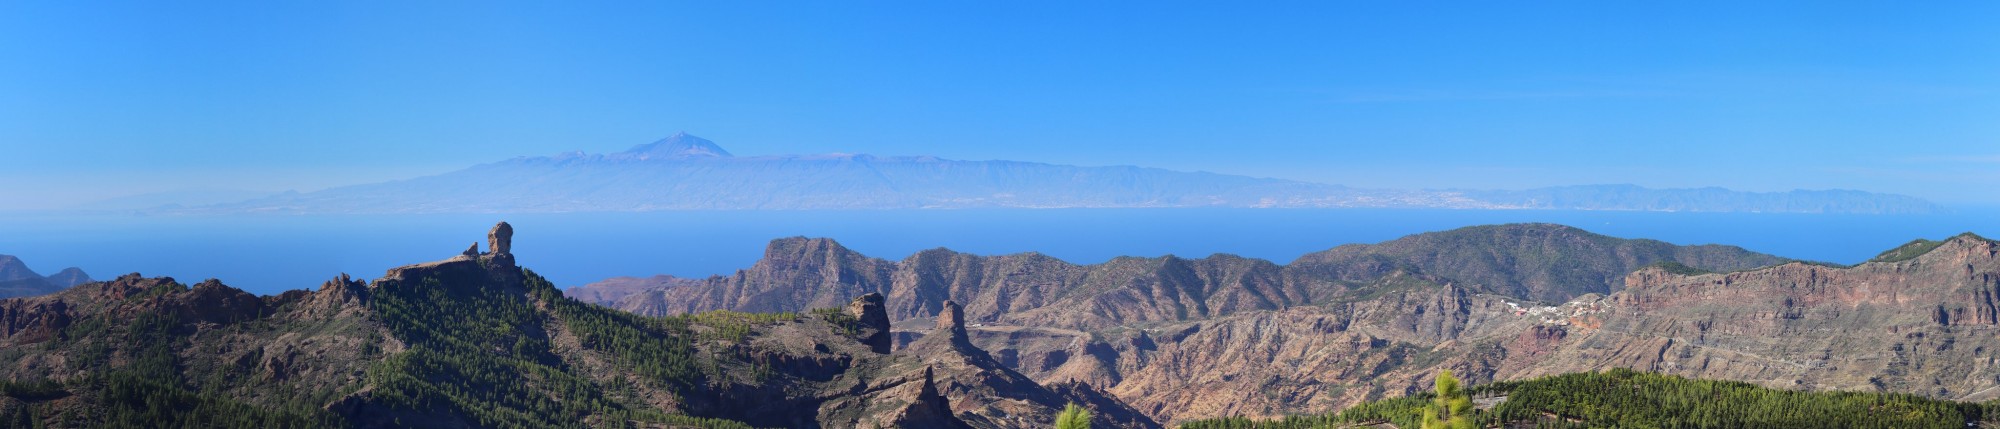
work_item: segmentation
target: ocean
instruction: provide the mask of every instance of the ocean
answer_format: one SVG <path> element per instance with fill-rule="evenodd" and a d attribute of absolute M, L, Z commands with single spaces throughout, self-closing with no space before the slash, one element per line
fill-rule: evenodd
<path fill-rule="evenodd" d="M 1851 264 L 1916 238 L 1938 239 L 1969 231 L 2000 238 L 2000 209 L 1921 215 L 1864 215 L 1504 210 L 1315 209 L 1008 209 L 998 210 L 704 211 L 690 212 L 533 214 L 152 216 L 0 214 L 0 254 L 16 255 L 43 275 L 76 265 L 100 280 L 134 272 L 150 276 L 170 276 L 188 284 L 210 277 L 261 295 L 313 287 L 343 272 L 369 280 L 396 266 L 448 258 L 485 239 L 486 230 L 503 219 L 515 226 L 514 252 L 521 264 L 567 288 L 614 276 L 670 275 L 701 278 L 750 267 L 770 239 L 793 236 L 828 237 L 869 256 L 898 260 L 919 250 L 941 247 L 984 255 L 1035 251 L 1076 263 L 1098 263 L 1117 256 L 1199 256 L 1228 253 L 1286 263 L 1303 254 L 1349 243 L 1372 243 L 1417 233 L 1477 225 L 1525 222 L 1561 223 L 1616 237 L 1657 239 L 1677 244 L 1728 244 L 1785 257 Z"/>

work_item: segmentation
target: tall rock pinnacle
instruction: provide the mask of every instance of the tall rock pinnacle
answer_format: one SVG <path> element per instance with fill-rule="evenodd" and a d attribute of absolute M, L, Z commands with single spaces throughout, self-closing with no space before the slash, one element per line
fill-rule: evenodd
<path fill-rule="evenodd" d="M 878 293 L 869 293 L 855 299 L 846 306 L 845 311 L 851 316 L 855 317 L 864 326 L 872 330 L 863 340 L 874 352 L 886 354 L 892 351 L 893 341 L 891 334 L 890 322 L 884 306 L 884 297 Z"/>
<path fill-rule="evenodd" d="M 490 232 L 488 242 L 489 246 L 488 253 L 496 256 L 503 255 L 511 255 L 511 238 L 513 234 L 513 229 L 509 223 L 503 221 L 494 226 Z"/>
<path fill-rule="evenodd" d="M 953 301 L 946 301 L 937 317 L 934 330 L 943 330 L 954 339 L 970 339 L 965 326 L 962 306 Z"/>

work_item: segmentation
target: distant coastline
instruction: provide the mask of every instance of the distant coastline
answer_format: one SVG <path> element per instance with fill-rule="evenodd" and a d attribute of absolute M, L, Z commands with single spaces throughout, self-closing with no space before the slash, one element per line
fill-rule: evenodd
<path fill-rule="evenodd" d="M 1679 212 L 1722 212 L 1919 214 L 1943 211 L 1940 206 L 1916 197 L 1849 190 L 1797 190 L 1785 192 L 1746 192 L 1720 188 L 1658 189 L 1629 185 L 1582 185 L 1519 190 L 1422 190 L 1370 189 L 1289 180 L 1128 166 L 1087 167 L 1015 161 L 959 161 L 926 156 L 904 157 L 841 154 L 778 156 L 735 156 L 709 140 L 682 133 L 613 154 L 568 153 L 542 157 L 520 157 L 431 176 L 300 193 L 292 192 L 236 201 L 125 207 L 125 211 L 152 214 L 243 214 L 247 213 L 346 214 L 649 212 L 653 211 L 1041 208 L 1364 208 L 1616 210 Z M 159 199 L 126 198 L 130 201 L 155 202 Z"/>

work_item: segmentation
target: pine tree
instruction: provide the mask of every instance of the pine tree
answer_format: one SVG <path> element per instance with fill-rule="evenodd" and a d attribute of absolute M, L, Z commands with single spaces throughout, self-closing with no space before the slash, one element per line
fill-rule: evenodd
<path fill-rule="evenodd" d="M 1440 372 L 1435 382 L 1436 396 L 1431 407 L 1425 410 L 1421 427 L 1425 429 L 1470 429 L 1474 428 L 1471 416 L 1471 401 L 1467 393 L 1461 387 L 1459 382 L 1448 369 Z"/>
<path fill-rule="evenodd" d="M 1056 429 L 1090 429 L 1091 416 L 1088 410 L 1073 403 L 1069 403 L 1056 420 Z"/>

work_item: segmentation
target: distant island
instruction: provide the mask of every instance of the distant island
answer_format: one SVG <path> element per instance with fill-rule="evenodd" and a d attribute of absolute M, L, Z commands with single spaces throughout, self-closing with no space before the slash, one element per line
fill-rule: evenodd
<path fill-rule="evenodd" d="M 553 156 L 521 157 L 432 176 L 300 193 L 287 193 L 221 204 L 161 206 L 146 211 L 162 213 L 397 213 L 604 212 L 694 210 L 943 209 L 1001 208 L 1376 208 L 1612 210 L 1654 211 L 1903 214 L 1937 212 L 1939 206 L 1915 197 L 1847 190 L 1800 190 L 1768 193 L 1735 191 L 1721 188 L 1653 189 L 1630 185 L 1588 185 L 1519 190 L 1416 190 L 1370 189 L 1279 179 L 1129 166 L 1075 166 L 1016 161 L 963 161 L 926 156 L 888 157 L 858 154 L 735 156 L 711 141 L 680 132 L 662 140 L 610 154 L 567 153 Z"/>

